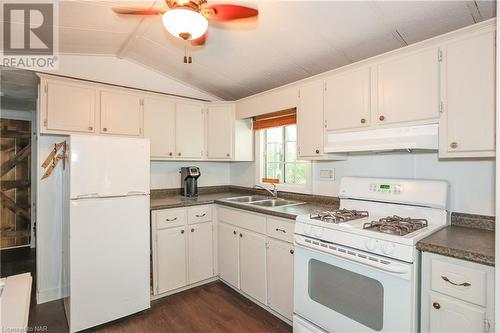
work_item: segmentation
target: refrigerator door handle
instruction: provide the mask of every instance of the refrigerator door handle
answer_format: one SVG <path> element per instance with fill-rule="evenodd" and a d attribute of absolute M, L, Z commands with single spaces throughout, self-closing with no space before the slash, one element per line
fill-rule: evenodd
<path fill-rule="evenodd" d="M 143 191 L 128 191 L 126 195 L 128 196 L 143 195 L 148 195 L 148 193 Z"/>
<path fill-rule="evenodd" d="M 90 193 L 86 194 L 83 194 L 79 195 L 78 194 L 76 198 L 78 199 L 93 198 L 98 198 L 100 197 L 98 193 Z"/>

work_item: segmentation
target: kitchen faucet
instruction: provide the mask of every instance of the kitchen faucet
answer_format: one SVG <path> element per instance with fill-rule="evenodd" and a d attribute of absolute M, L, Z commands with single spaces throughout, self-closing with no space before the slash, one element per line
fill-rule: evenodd
<path fill-rule="evenodd" d="M 273 197 L 273 198 L 277 199 L 278 197 L 278 193 L 276 185 L 273 183 L 270 184 L 273 186 L 273 189 L 271 190 L 264 186 L 256 184 L 254 187 L 256 188 L 260 188 L 270 193 Z"/>

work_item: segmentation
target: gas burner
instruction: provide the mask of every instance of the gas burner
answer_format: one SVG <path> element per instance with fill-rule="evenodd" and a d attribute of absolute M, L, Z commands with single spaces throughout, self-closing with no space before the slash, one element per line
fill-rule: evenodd
<path fill-rule="evenodd" d="M 375 231 L 389 234 L 393 234 L 403 236 L 422 228 L 427 227 L 428 223 L 427 219 L 413 219 L 409 217 L 405 218 L 395 215 L 382 218 L 377 221 L 368 222 L 363 225 L 363 229 L 371 230 Z"/>
<path fill-rule="evenodd" d="M 324 222 L 333 223 L 340 223 L 362 218 L 368 217 L 369 215 L 368 211 L 363 211 L 343 209 L 336 209 L 338 210 L 316 212 L 311 214 L 310 217 L 312 219 L 320 220 Z"/>

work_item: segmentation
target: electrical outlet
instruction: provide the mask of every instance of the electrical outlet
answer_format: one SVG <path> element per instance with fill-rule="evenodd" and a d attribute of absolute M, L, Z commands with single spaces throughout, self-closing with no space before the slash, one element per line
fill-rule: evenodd
<path fill-rule="evenodd" d="M 320 180 L 333 181 L 335 180 L 335 173 L 333 168 L 331 169 L 320 169 L 319 174 L 319 176 Z"/>

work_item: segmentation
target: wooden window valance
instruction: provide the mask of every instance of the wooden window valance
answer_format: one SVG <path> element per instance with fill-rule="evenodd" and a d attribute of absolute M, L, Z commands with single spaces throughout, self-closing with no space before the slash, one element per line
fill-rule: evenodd
<path fill-rule="evenodd" d="M 285 110 L 279 111 L 266 114 L 255 116 L 253 122 L 253 129 L 257 130 L 269 128 L 296 124 L 296 108 L 293 108 Z"/>

